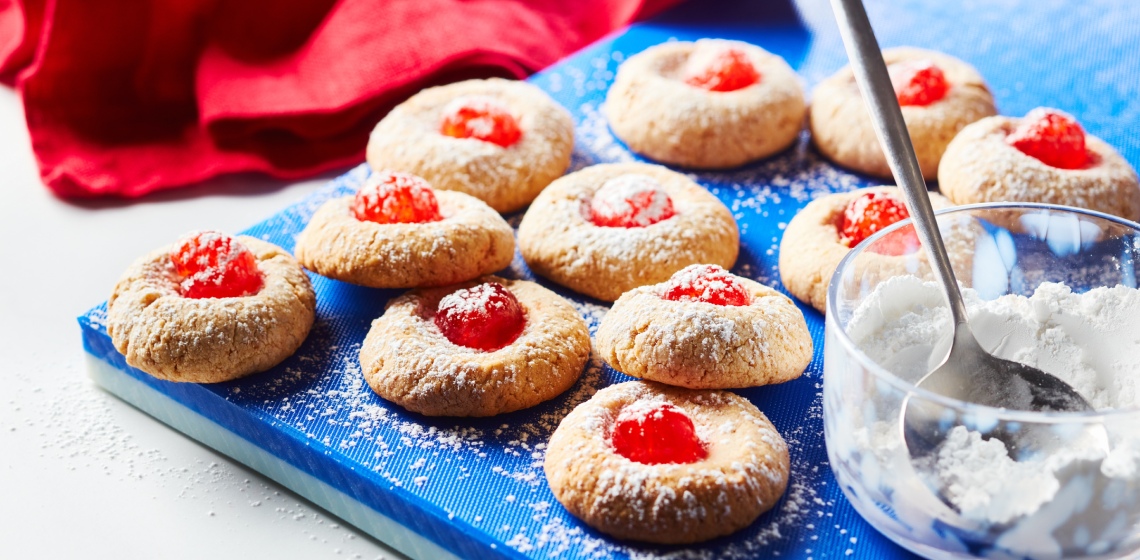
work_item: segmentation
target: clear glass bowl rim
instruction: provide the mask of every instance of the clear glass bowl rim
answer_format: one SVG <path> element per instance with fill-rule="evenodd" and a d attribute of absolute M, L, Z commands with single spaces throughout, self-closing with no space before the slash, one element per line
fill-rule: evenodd
<path fill-rule="evenodd" d="M 876 378 L 907 394 L 967 413 L 997 417 L 1004 421 L 1059 424 L 1070 422 L 1102 422 L 1106 417 L 1140 414 L 1140 407 L 1081 412 L 1024 411 L 996 408 L 944 396 L 921 388 L 898 377 L 878 364 L 858 348 L 845 331 L 834 319 L 827 323 L 835 325 L 837 338 L 849 355 L 853 357 Z M 1092 217 L 1111 222 L 1130 229 L 1140 237 L 1140 223 L 1092 210 L 1053 204 L 1017 202 L 992 202 L 955 206 L 935 211 L 936 216 L 981 210 L 1046 210 Z M 877 232 L 853 248 L 838 264 L 829 284 L 826 303 L 827 313 L 834 317 L 837 312 L 835 305 L 837 292 L 843 272 L 866 248 L 880 239 L 910 224 L 912 220 L 907 218 Z"/>

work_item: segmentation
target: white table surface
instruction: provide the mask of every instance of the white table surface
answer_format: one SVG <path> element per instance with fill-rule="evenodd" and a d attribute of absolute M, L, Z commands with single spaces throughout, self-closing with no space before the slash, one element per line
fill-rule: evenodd
<path fill-rule="evenodd" d="M 0 558 L 174 559 L 185 558 L 400 558 L 398 554 L 266 478 L 193 441 L 94 386 L 86 374 L 77 316 L 107 297 L 119 274 L 138 256 L 193 229 L 241 230 L 310 192 L 334 174 L 315 180 L 291 183 L 250 175 L 224 178 L 184 190 L 136 201 L 67 202 L 53 196 L 40 182 L 17 93 L 0 86 L 0 252 L 4 272 L 0 276 Z"/>

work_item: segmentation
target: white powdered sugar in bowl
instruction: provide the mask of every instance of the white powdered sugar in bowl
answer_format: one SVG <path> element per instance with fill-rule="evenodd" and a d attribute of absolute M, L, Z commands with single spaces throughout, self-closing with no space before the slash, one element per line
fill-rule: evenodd
<path fill-rule="evenodd" d="M 973 289 L 962 290 L 972 329 L 982 346 L 997 356 L 1037 367 L 1066 381 L 1100 411 L 1124 410 L 1103 416 L 1110 446 L 1092 444 L 1078 422 L 1047 424 L 1066 443 L 1042 453 L 1012 453 L 986 430 L 999 425 L 998 417 L 980 422 L 983 428 L 954 425 L 934 456 L 915 468 L 901 435 L 901 386 L 869 381 L 856 364 L 842 364 L 824 386 L 834 403 L 826 412 L 829 450 L 842 484 L 847 475 L 859 480 L 843 487 L 863 516 L 887 515 L 879 522 L 900 524 L 916 541 L 929 543 L 936 550 L 959 550 L 964 555 L 996 555 L 1000 557 L 1054 558 L 1112 553 L 1140 521 L 1140 412 L 1130 413 L 1140 405 L 1140 290 L 1123 286 L 1095 288 L 1078 294 L 1064 284 L 1042 283 L 1030 297 L 1009 294 L 984 302 Z M 948 354 L 952 332 L 950 313 L 939 285 L 911 276 L 899 276 L 882 282 L 864 298 L 847 323 L 846 331 L 854 345 L 871 360 L 904 381 L 914 384 Z M 1001 429 L 1018 429 L 1017 423 L 1000 420 Z M 842 354 L 829 352 L 828 360 L 851 360 Z M 930 488 L 938 488 L 948 508 Z"/>
<path fill-rule="evenodd" d="M 970 324 L 981 345 L 996 356 L 1030 365 L 1056 376 L 1072 386 L 1097 409 L 1134 408 L 1139 402 L 1136 387 L 1140 379 L 1140 353 L 1133 351 L 1140 335 L 1140 290 L 1123 286 L 1097 288 L 1078 294 L 1063 284 L 1044 283 L 1029 297 L 1011 294 L 983 302 L 971 288 L 962 291 L 970 317 Z M 888 279 L 871 294 L 851 319 L 847 330 L 853 341 L 868 357 L 905 380 L 915 382 L 934 367 L 948 353 L 951 331 L 950 311 L 939 286 L 909 275 Z"/>

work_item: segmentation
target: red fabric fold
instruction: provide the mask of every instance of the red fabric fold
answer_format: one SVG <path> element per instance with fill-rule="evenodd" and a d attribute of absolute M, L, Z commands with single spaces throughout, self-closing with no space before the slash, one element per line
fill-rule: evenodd
<path fill-rule="evenodd" d="M 225 173 L 258 171 L 282 178 L 296 178 L 361 161 L 370 129 L 393 106 L 423 87 L 473 77 L 524 77 L 617 28 L 663 8 L 676 0 L 242 0 L 0 0 L 0 79 L 20 89 L 33 146 L 45 184 L 62 197 L 133 196 L 190 184 Z"/>

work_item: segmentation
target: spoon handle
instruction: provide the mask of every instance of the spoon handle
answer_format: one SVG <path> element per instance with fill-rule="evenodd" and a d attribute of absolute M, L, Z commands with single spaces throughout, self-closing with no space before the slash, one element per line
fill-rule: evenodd
<path fill-rule="evenodd" d="M 898 183 L 922 244 L 926 250 L 935 273 L 942 284 L 952 312 L 955 325 L 965 323 L 967 315 L 960 291 L 938 228 L 925 183 L 881 52 L 861 0 L 832 0 L 842 37 L 862 96 L 872 114 L 872 120 L 880 145 L 884 147 L 889 165 Z"/>

